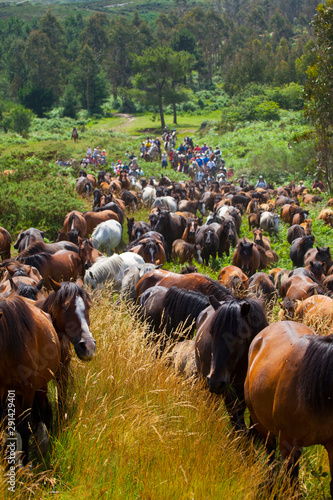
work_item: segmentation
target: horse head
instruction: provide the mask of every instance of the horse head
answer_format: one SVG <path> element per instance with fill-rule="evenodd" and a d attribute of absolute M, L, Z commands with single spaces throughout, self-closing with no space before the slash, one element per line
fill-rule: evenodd
<path fill-rule="evenodd" d="M 49 278 L 53 291 L 46 300 L 42 309 L 51 315 L 52 321 L 58 334 L 60 339 L 64 336 L 73 344 L 77 356 L 82 360 L 91 360 L 95 352 L 96 342 L 91 334 L 89 312 L 91 305 L 91 301 L 89 296 L 83 288 L 72 282 L 64 282 L 60 284 Z"/>

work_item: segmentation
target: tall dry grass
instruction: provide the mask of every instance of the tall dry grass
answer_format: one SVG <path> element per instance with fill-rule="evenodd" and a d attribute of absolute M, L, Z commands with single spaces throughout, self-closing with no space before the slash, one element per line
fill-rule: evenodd
<path fill-rule="evenodd" d="M 167 364 L 165 356 L 157 357 L 155 348 L 146 341 L 147 326 L 137 320 L 134 306 L 128 303 L 117 304 L 107 295 L 95 297 L 91 315 L 91 329 L 97 341 L 96 356 L 90 363 L 83 363 L 73 357 L 71 390 L 68 396 L 67 419 L 62 423 L 56 422 L 52 437 L 51 450 L 45 462 L 39 461 L 33 472 L 18 477 L 18 487 L 15 494 L 6 492 L 7 486 L 2 475 L 0 486 L 0 497 L 14 498 L 109 499 L 214 499 L 247 499 L 294 498 L 293 491 L 283 484 L 283 474 L 276 480 L 273 491 L 264 486 L 268 476 L 267 458 L 262 448 L 252 444 L 232 431 L 221 399 L 209 394 L 202 382 L 187 381 L 175 373 L 172 367 Z M 326 471 L 327 465 L 318 449 L 318 460 Z M 308 491 L 317 491 L 318 481 L 314 478 L 314 485 L 307 486 Z M 308 457 L 303 468 L 308 466 Z M 302 477 L 308 476 L 305 470 Z"/>

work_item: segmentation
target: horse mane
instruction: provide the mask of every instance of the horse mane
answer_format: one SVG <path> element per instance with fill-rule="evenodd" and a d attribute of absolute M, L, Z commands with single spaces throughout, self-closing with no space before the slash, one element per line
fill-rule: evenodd
<path fill-rule="evenodd" d="M 105 280 L 108 276 L 115 277 L 120 270 L 122 266 L 123 262 L 122 256 L 118 254 L 114 254 L 110 257 L 106 257 L 102 256 L 98 258 L 91 268 L 89 268 L 86 274 L 87 277 L 91 273 L 94 279 L 95 279 L 99 282 L 101 280 Z"/>
<path fill-rule="evenodd" d="M 27 248 L 18 255 L 18 260 L 22 260 L 21 259 L 34 254 L 41 253 L 46 253 L 47 251 L 47 247 L 44 241 L 36 241 L 28 246 Z"/>
<path fill-rule="evenodd" d="M 25 257 L 20 256 L 19 261 L 23 262 L 24 264 L 32 266 L 38 269 L 41 266 L 47 261 L 51 259 L 52 259 L 52 254 L 45 252 L 44 252 L 36 254 L 28 255 Z"/>
<path fill-rule="evenodd" d="M 333 409 L 333 334 L 325 337 L 308 335 L 310 336 L 305 336 L 310 340 L 301 363 L 299 379 L 299 397 L 304 400 L 308 409 L 312 412 L 323 417 L 330 416 Z"/>
<path fill-rule="evenodd" d="M 245 318 L 248 325 L 250 327 L 251 335 L 249 342 L 262 330 L 268 326 L 268 323 L 264 309 L 261 301 L 254 299 L 247 299 L 244 301 L 243 299 L 233 298 L 235 299 L 224 302 L 217 310 L 212 323 L 211 332 L 212 336 L 222 332 L 223 337 L 230 335 L 235 336 L 241 335 L 244 329 L 243 322 L 243 318 L 241 314 L 241 306 L 246 303 L 250 306 L 248 314 Z"/>
<path fill-rule="evenodd" d="M 181 322 L 185 322 L 192 323 L 192 321 L 197 319 L 198 315 L 206 308 L 210 305 L 209 298 L 200 292 L 183 289 L 173 286 L 166 293 L 164 302 L 165 310 L 164 314 L 166 318 L 170 317 L 173 325 L 177 325 Z"/>
<path fill-rule="evenodd" d="M 45 300 L 42 304 L 41 309 L 51 315 L 52 320 L 54 319 L 59 309 L 63 307 L 68 308 L 70 304 L 70 302 L 78 296 L 82 298 L 86 302 L 91 306 L 91 301 L 89 296 L 85 290 L 74 282 L 62 282 L 60 287 L 58 291 L 53 291 Z"/>
<path fill-rule="evenodd" d="M 218 301 L 227 300 L 232 300 L 234 297 L 231 291 L 223 285 L 212 279 L 208 277 L 206 277 L 205 276 L 206 280 L 204 283 L 203 287 L 200 287 L 202 292 L 203 293 L 208 296 L 215 296 L 215 297 Z"/>
<path fill-rule="evenodd" d="M 32 300 L 36 300 L 39 291 L 36 287 L 30 284 L 26 284 L 22 282 L 18 282 L 17 285 L 17 294 L 20 296 L 31 299 Z M 32 299 L 32 296 L 36 297 L 35 299 Z"/>
<path fill-rule="evenodd" d="M 26 339 L 27 335 L 33 338 L 34 336 L 34 319 L 27 303 L 20 296 L 14 296 L 9 300 L 0 300 L 0 310 L 2 314 L 0 318 L 0 355 L 1 363 L 6 367 L 10 361 L 17 366 L 22 361 L 22 356 L 27 354 Z"/>

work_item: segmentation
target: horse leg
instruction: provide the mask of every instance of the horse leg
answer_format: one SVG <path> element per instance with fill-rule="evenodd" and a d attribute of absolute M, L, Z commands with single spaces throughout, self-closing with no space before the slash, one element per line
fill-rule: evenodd
<path fill-rule="evenodd" d="M 282 460 L 284 461 L 288 460 L 287 465 L 286 463 L 287 470 L 290 476 L 291 481 L 294 485 L 298 485 L 299 465 L 299 460 L 302 453 L 302 447 L 298 446 L 287 438 L 280 434 L 279 439 L 279 446 Z"/>

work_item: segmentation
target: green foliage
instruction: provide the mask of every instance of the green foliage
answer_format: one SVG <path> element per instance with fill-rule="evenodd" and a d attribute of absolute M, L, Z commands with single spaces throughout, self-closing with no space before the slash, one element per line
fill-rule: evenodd
<path fill-rule="evenodd" d="M 308 102 L 306 112 L 314 124 L 316 131 L 318 154 L 317 153 L 318 173 L 322 175 L 331 193 L 333 189 L 333 103 L 332 97 L 333 93 L 333 81 L 332 77 L 333 57 L 332 49 L 333 37 L 333 0 L 328 0 L 326 5 L 320 4 L 317 9 L 318 13 L 313 23 L 316 36 L 314 49 L 315 59 L 314 63 L 309 67 L 307 73 L 308 79 L 305 88 L 305 97 Z"/>
<path fill-rule="evenodd" d="M 291 83 L 281 87 L 267 88 L 266 93 L 268 99 L 277 103 L 280 107 L 284 109 L 299 110 L 303 109 L 304 105 L 303 88 L 302 86 L 295 83 Z"/>
<path fill-rule="evenodd" d="M 28 109 L 21 105 L 14 105 L 9 111 L 4 113 L 2 120 L 2 125 L 5 131 L 11 130 L 23 136 L 27 135 L 29 131 L 32 121 L 34 117 L 33 113 Z"/>
<path fill-rule="evenodd" d="M 2 226 L 15 233 L 30 227 L 37 227 L 45 231 L 48 238 L 52 240 L 56 238 L 57 233 L 63 222 L 65 215 L 70 211 L 75 209 L 84 210 L 84 205 L 74 194 L 74 186 L 73 181 L 59 173 L 57 167 L 45 163 L 35 158 L 28 158 L 24 161 L 11 162 L 9 166 L 12 173 L 7 176 L 2 176 L 0 187 L 0 222 Z"/>

